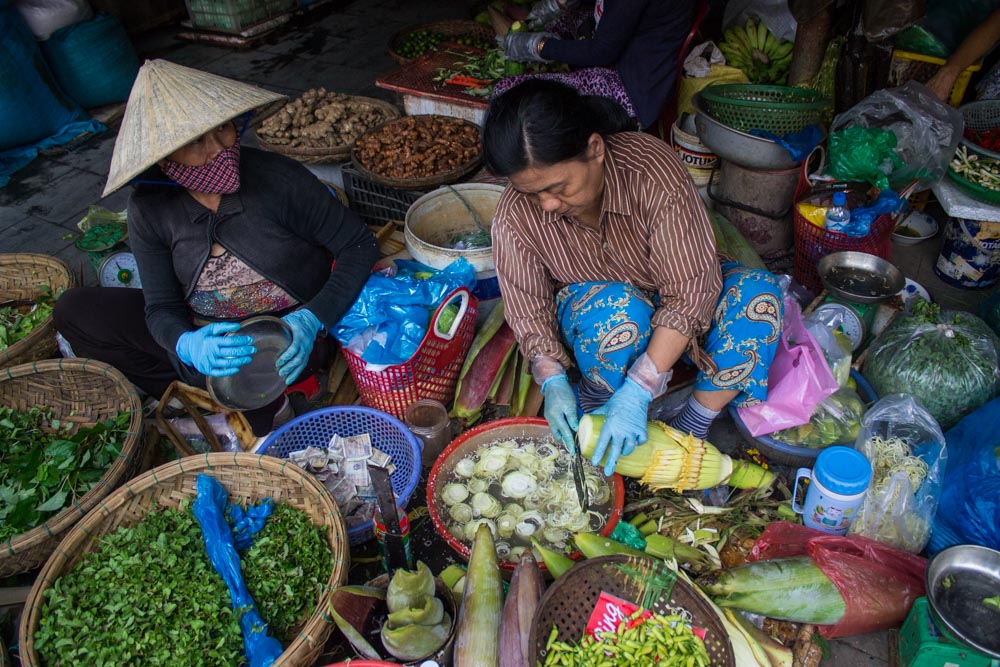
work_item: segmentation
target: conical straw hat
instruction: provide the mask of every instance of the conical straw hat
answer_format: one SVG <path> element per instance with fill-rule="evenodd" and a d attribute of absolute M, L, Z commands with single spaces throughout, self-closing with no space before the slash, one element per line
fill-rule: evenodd
<path fill-rule="evenodd" d="M 227 78 L 161 60 L 149 60 L 141 67 L 132 88 L 114 148 L 104 197 L 123 186 L 156 163 L 211 129 L 248 111 L 259 109 L 253 120 L 258 122 L 280 109 L 286 99 L 283 95 Z"/>

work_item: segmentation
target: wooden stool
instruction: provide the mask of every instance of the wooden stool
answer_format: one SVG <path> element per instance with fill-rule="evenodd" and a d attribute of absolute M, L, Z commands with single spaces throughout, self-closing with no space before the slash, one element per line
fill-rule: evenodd
<path fill-rule="evenodd" d="M 160 430 L 169 439 L 180 456 L 190 456 L 198 453 L 187 443 L 172 423 L 162 414 L 172 399 L 177 399 L 182 405 L 187 413 L 193 420 L 208 444 L 212 452 L 225 452 L 217 436 L 208 425 L 200 410 L 225 415 L 226 422 L 235 434 L 242 450 L 249 451 L 255 443 L 256 439 L 248 422 L 241 412 L 225 408 L 212 399 L 208 391 L 174 380 L 163 394 L 156 409 L 156 421 Z"/>

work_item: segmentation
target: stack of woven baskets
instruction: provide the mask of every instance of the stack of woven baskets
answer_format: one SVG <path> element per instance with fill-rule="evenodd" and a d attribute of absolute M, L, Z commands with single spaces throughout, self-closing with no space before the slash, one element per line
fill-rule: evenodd
<path fill-rule="evenodd" d="M 23 253 L 0 254 L 0 306 L 4 302 L 37 299 L 47 288 L 53 296 L 74 285 L 73 275 L 65 264 L 57 258 L 46 255 Z M 52 357 L 57 353 L 54 324 L 50 315 L 26 337 L 0 351 L 0 368 Z"/>

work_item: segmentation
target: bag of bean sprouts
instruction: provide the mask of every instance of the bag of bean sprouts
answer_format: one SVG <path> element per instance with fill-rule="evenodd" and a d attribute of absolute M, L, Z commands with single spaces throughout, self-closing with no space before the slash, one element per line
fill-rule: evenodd
<path fill-rule="evenodd" d="M 947 456 L 945 438 L 940 427 L 931 414 L 913 397 L 907 394 L 891 394 L 877 401 L 864 416 L 855 448 L 867 457 L 872 466 L 873 474 L 865 499 L 850 528 L 850 533 L 864 536 L 911 553 L 920 553 L 927 543 L 940 496 Z"/>

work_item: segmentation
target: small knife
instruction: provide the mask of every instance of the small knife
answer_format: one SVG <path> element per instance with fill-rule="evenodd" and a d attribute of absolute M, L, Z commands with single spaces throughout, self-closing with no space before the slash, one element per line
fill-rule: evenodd
<path fill-rule="evenodd" d="M 574 480 L 578 497 L 580 503 L 581 511 L 586 512 L 589 506 L 589 500 L 587 492 L 584 463 L 579 444 L 577 444 L 572 464 Z"/>

